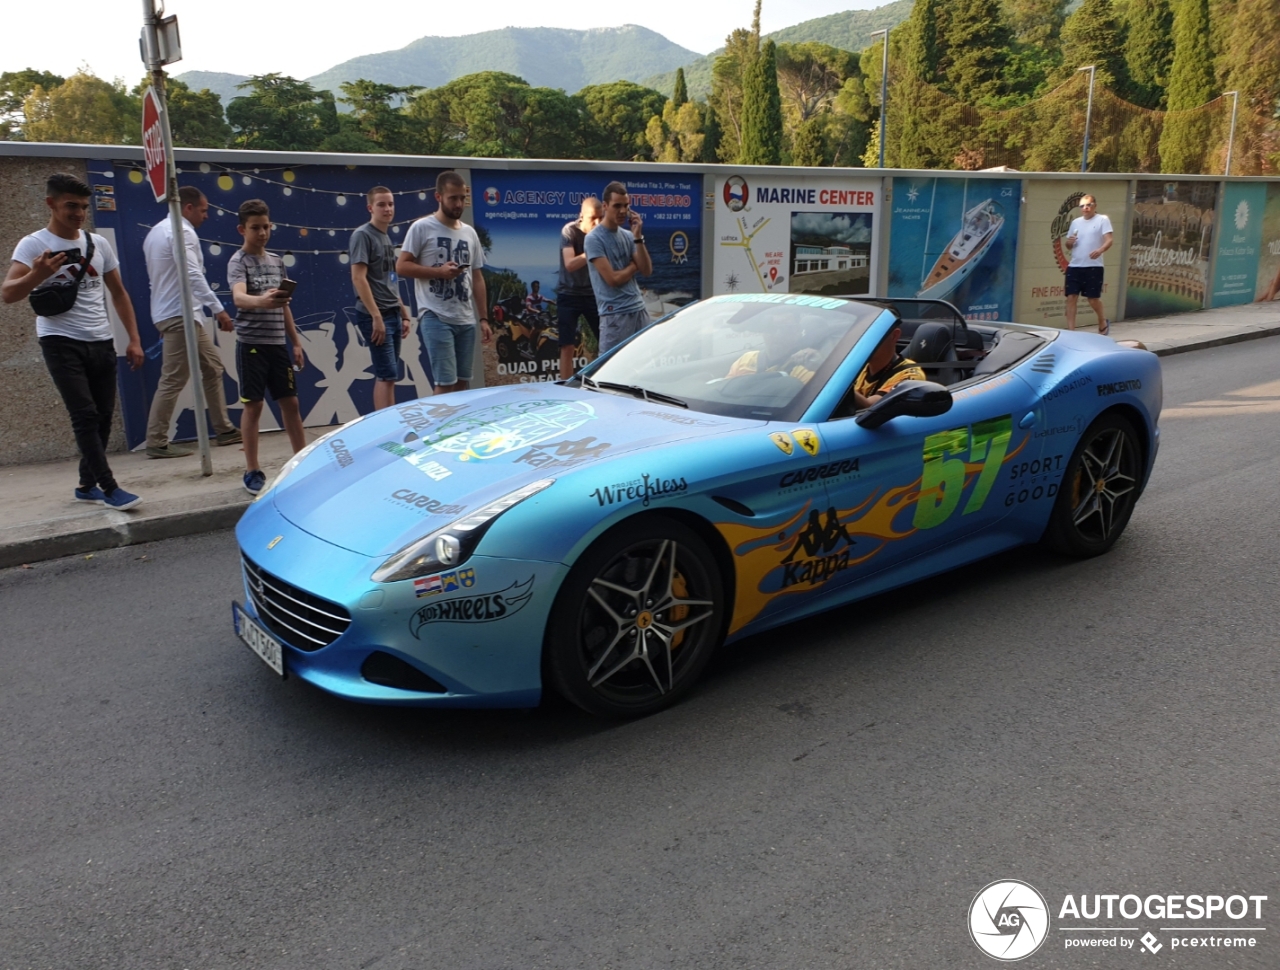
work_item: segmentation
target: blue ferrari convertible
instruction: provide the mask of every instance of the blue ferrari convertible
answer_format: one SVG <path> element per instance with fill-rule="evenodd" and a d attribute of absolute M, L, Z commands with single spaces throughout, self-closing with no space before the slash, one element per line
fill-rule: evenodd
<path fill-rule="evenodd" d="M 943 302 L 742 293 L 691 304 L 647 328 L 566 382 L 486 388 L 416 401 L 362 417 L 317 439 L 284 467 L 238 523 L 245 601 L 232 607 L 237 634 L 280 676 L 294 675 L 341 697 L 373 703 L 433 706 L 534 706 L 548 687 L 599 716 L 630 717 L 657 711 L 687 693 L 716 649 L 737 639 L 1036 541 L 1070 556 L 1107 552 L 1122 533 L 1155 463 L 1162 390 L 1160 364 L 1153 354 L 1095 335 L 1009 324 L 972 324 Z"/>

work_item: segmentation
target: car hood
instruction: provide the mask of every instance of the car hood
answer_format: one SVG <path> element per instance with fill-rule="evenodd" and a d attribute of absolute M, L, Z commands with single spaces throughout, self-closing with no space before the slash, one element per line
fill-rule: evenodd
<path fill-rule="evenodd" d="M 269 495 L 279 513 L 300 529 L 333 544 L 368 556 L 390 555 L 419 538 L 525 484 L 646 448 L 658 448 L 676 441 L 757 426 L 764 423 L 698 413 L 625 396 L 542 384 L 482 389 L 415 401 L 371 414 L 332 433 Z"/>

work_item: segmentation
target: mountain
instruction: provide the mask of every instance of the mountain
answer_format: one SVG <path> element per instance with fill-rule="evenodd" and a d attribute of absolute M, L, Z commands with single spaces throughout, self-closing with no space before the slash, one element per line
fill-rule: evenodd
<path fill-rule="evenodd" d="M 247 80 L 247 76 L 218 72 L 192 71 L 176 75 L 173 79 L 183 81 L 194 91 L 207 89 L 219 95 L 222 101 L 224 110 L 231 99 L 242 95 L 246 92 L 238 90 L 237 85 Z"/>
<path fill-rule="evenodd" d="M 895 27 L 910 17 L 914 0 L 896 0 L 886 5 L 868 10 L 851 10 L 803 22 L 767 35 L 776 42 L 794 43 L 815 41 L 850 51 L 861 51 L 870 45 L 872 31 Z M 710 92 L 712 64 L 722 49 L 683 65 L 690 98 L 706 98 Z M 673 70 L 650 76 L 641 82 L 670 96 L 674 87 L 675 74 Z"/>
<path fill-rule="evenodd" d="M 534 86 L 560 88 L 573 94 L 584 86 L 623 79 L 637 81 L 653 73 L 655 68 L 669 71 L 699 55 L 652 31 L 634 24 L 619 27 L 576 30 L 550 28 L 505 28 L 459 37 L 423 37 L 396 51 L 366 55 L 349 60 L 307 80 L 317 87 L 338 91 L 340 82 L 363 78 L 387 84 L 438 87 L 457 77 L 485 70 L 500 71 L 520 76 Z"/>

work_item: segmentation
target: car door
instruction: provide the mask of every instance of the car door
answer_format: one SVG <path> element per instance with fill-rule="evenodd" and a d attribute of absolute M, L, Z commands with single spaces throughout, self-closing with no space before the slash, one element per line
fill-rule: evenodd
<path fill-rule="evenodd" d="M 861 426 L 851 417 L 822 423 L 820 430 L 831 464 L 845 471 L 828 479 L 831 526 L 814 547 L 815 554 L 831 556 L 832 532 L 842 547 L 841 566 L 827 581 L 834 593 L 860 581 L 900 566 L 926 573 L 984 555 L 1010 542 L 996 528 L 1013 506 L 1007 500 L 1009 467 L 1016 469 L 1038 457 L 1039 444 L 1033 433 L 1037 410 L 1033 388 L 1011 372 L 968 383 L 954 394 L 952 410 L 937 417 L 897 417 L 872 430 Z"/>

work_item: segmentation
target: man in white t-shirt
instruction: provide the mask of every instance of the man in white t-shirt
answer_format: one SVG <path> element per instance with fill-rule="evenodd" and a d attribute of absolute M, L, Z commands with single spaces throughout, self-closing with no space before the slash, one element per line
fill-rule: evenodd
<path fill-rule="evenodd" d="M 427 349 L 437 394 L 466 389 L 472 377 L 477 318 L 485 344 L 491 340 L 486 289 L 483 275 L 484 255 L 476 230 L 461 221 L 466 199 L 466 185 L 455 171 L 447 171 L 438 176 L 435 195 L 439 207 L 435 213 L 414 222 L 408 231 L 394 270 L 399 276 L 413 279 L 421 319 L 419 325 L 421 341 Z"/>
<path fill-rule="evenodd" d="M 1103 285 L 1103 255 L 1113 244 L 1113 228 L 1107 215 L 1097 213 L 1096 197 L 1085 194 L 1079 201 L 1083 214 L 1073 220 L 1064 241 L 1072 256 L 1065 274 L 1066 316 L 1068 329 L 1075 331 L 1078 295 L 1084 295 L 1097 317 L 1099 334 L 1109 335 L 1109 322 L 1105 317 L 1101 297 Z"/>
<path fill-rule="evenodd" d="M 146 453 L 150 458 L 182 457 L 193 453 L 193 449 L 169 442 L 169 428 L 178 398 L 190 378 L 181 299 L 181 283 L 173 251 L 171 222 L 168 215 L 152 227 L 142 245 L 151 288 L 151 319 L 163 341 L 162 372 L 151 404 L 147 428 Z M 242 435 L 229 418 L 223 382 L 224 369 L 206 321 L 206 313 L 216 319 L 223 332 L 235 329 L 232 319 L 204 276 L 203 254 L 197 232 L 208 217 L 209 202 L 202 192 L 193 186 L 181 186 L 179 192 L 190 291 L 194 302 L 198 355 L 208 415 L 216 434 L 216 444 L 223 446 L 241 443 Z"/>
<path fill-rule="evenodd" d="M 118 486 L 106 457 L 116 396 L 117 364 L 111 323 L 107 313 L 104 290 L 109 291 L 117 315 L 127 334 L 126 359 L 135 371 L 144 361 L 132 304 L 119 274 L 117 257 L 105 237 L 83 231 L 90 207 L 91 189 L 74 175 L 59 173 L 48 178 L 46 203 L 51 213 L 48 226 L 18 241 L 0 296 L 7 305 L 32 296 L 39 302 L 52 297 L 57 310 L 47 306 L 36 316 L 37 334 L 45 362 L 69 413 L 81 459 L 74 500 L 121 510 L 136 507 L 142 500 Z M 74 305 L 57 304 L 58 296 L 68 300 L 74 292 Z"/>

